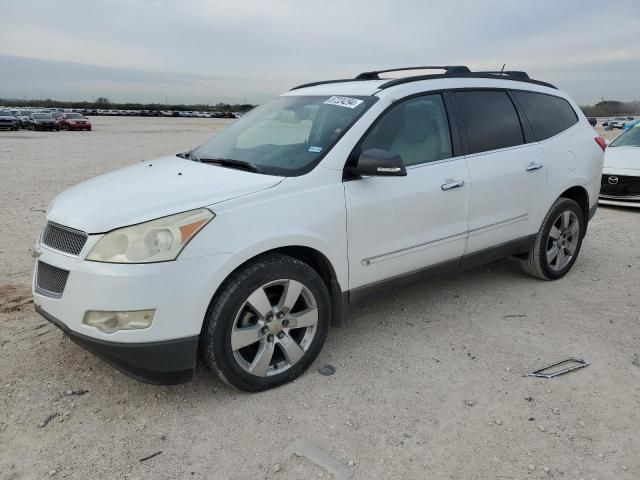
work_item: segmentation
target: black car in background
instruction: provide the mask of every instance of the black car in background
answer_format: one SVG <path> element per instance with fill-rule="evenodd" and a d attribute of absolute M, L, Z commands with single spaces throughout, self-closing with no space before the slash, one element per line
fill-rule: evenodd
<path fill-rule="evenodd" d="M 0 129 L 18 130 L 20 125 L 19 121 L 14 114 L 8 111 L 0 111 Z"/>
<path fill-rule="evenodd" d="M 55 120 L 51 113 L 42 113 L 34 112 L 36 113 L 31 113 L 28 128 L 31 130 L 60 130 L 60 126 L 56 119 Z"/>

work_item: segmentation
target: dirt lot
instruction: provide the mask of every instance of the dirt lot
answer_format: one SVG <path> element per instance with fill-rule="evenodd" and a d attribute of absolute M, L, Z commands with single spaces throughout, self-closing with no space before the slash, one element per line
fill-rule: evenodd
<path fill-rule="evenodd" d="M 416 284 L 374 300 L 352 312 L 347 327 L 333 330 L 316 364 L 296 382 L 266 393 L 250 395 L 230 390 L 201 367 L 193 383 L 176 387 L 149 386 L 129 379 L 81 349 L 33 312 L 29 289 L 34 241 L 43 225 L 46 203 L 58 192 L 79 181 L 114 168 L 198 144 L 226 122 L 212 119 L 134 119 L 94 118 L 94 132 L 0 132 L 1 199 L 0 264 L 0 478 L 100 478 L 293 479 L 331 477 L 304 457 L 285 456 L 285 449 L 297 439 L 308 439 L 328 451 L 359 479 L 640 479 L 640 211 L 599 208 L 572 273 L 553 284 L 524 276 L 515 262 L 506 260 L 481 268 Z M 586 357 L 592 366 L 551 380 L 522 377 L 523 373 L 571 356 Z M 321 376 L 316 368 L 328 363 L 337 368 L 334 376 Z"/>

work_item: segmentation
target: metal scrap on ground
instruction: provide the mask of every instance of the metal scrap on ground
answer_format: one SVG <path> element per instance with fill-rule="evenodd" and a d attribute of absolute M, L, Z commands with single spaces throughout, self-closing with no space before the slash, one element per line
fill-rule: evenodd
<path fill-rule="evenodd" d="M 307 440 L 302 439 L 298 439 L 285 449 L 285 455 L 288 457 L 294 454 L 305 457 L 317 465 L 323 468 L 333 475 L 335 480 L 348 480 L 353 474 L 355 469 L 347 467 L 320 447 Z"/>
<path fill-rule="evenodd" d="M 527 374 L 525 376 L 545 378 L 549 379 L 590 365 L 590 363 L 584 359 L 570 358 Z"/>

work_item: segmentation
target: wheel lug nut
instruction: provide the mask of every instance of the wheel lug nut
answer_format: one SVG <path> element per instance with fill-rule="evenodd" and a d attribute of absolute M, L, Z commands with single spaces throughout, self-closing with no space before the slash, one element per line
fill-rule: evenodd
<path fill-rule="evenodd" d="M 261 330 L 263 334 L 265 334 L 269 331 L 268 327 L 264 326 Z"/>
<path fill-rule="evenodd" d="M 289 324 L 289 320 L 286 320 L 286 319 L 282 321 L 282 325 L 283 327 L 287 327 Z"/>
<path fill-rule="evenodd" d="M 278 338 L 281 339 L 284 337 L 284 333 L 283 332 L 279 332 L 277 335 Z"/>
<path fill-rule="evenodd" d="M 267 337 L 267 341 L 272 342 L 274 338 L 272 334 L 269 334 Z"/>
<path fill-rule="evenodd" d="M 282 319 L 284 317 L 284 313 L 283 312 L 279 312 L 277 315 L 278 320 L 279 319 Z"/>

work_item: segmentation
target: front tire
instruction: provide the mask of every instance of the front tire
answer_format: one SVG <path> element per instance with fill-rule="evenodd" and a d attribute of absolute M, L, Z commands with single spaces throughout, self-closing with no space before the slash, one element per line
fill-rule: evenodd
<path fill-rule="evenodd" d="M 252 392 L 262 391 L 287 383 L 302 374 L 317 357 L 326 339 L 330 322 L 331 309 L 329 291 L 318 273 L 306 264 L 294 258 L 279 254 L 269 254 L 258 258 L 235 273 L 225 282 L 209 307 L 202 335 L 202 353 L 206 364 L 226 383 L 240 390 Z"/>
<path fill-rule="evenodd" d="M 536 236 L 532 250 L 528 253 L 527 257 L 521 260 L 521 266 L 526 273 L 545 280 L 553 280 L 561 278 L 568 273 L 578 257 L 586 230 L 585 216 L 577 202 L 571 199 L 560 197 L 554 204 L 546 215 Z"/>

